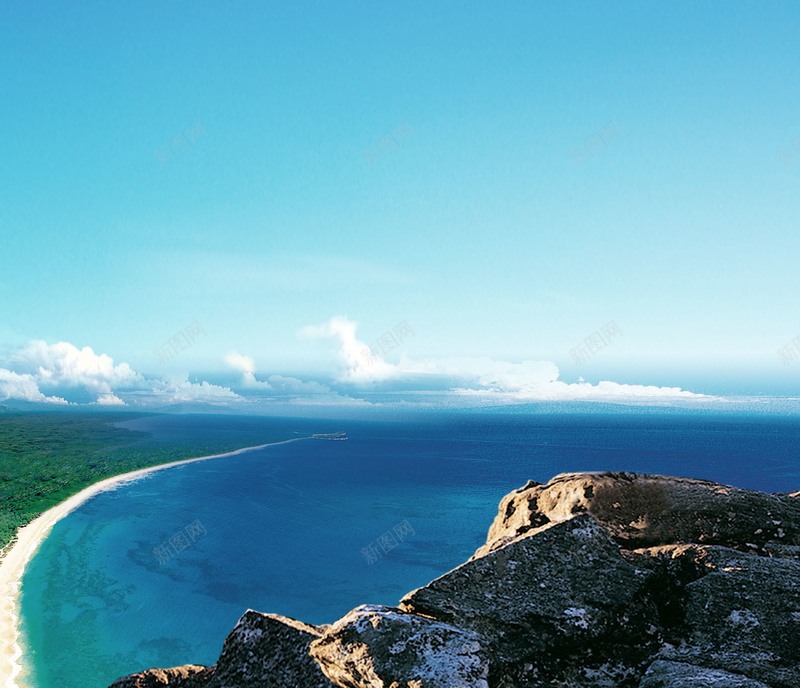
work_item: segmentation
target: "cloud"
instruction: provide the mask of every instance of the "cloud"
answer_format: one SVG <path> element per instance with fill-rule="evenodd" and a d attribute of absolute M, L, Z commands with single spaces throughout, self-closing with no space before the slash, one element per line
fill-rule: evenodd
<path fill-rule="evenodd" d="M 90 347 L 80 349 L 68 342 L 60 342 L 50 345 L 40 340 L 30 342 L 12 356 L 12 360 L 16 363 L 15 367 L 31 374 L 40 386 L 65 387 L 82 387 L 90 392 L 105 395 L 111 394 L 112 388 L 129 387 L 143 382 L 143 378 L 125 362 L 115 366 L 112 358 L 105 354 L 96 355 Z"/>
<path fill-rule="evenodd" d="M 0 368 L 0 397 L 52 403 L 68 403 L 60 397 L 44 396 L 39 387 L 69 390 L 81 389 L 98 397 L 92 404 L 105 407 L 126 406 L 126 398 L 138 405 L 191 402 L 221 403 L 241 400 L 240 396 L 228 388 L 204 382 L 191 384 L 188 380 L 147 379 L 135 371 L 126 363 L 114 364 L 114 360 L 106 354 L 97 354 L 89 347 L 79 348 L 68 342 L 60 342 L 50 345 L 43 341 L 33 341 L 6 356 L 20 373 Z M 243 366 L 247 361 L 238 361 Z"/>
<path fill-rule="evenodd" d="M 314 381 L 304 381 L 293 377 L 277 375 L 270 375 L 265 382 L 271 389 L 277 393 L 290 394 L 329 394 L 333 393 L 330 387 L 321 383 Z"/>
<path fill-rule="evenodd" d="M 225 364 L 242 375 L 238 385 L 227 386 L 184 379 L 147 379 L 125 363 L 116 364 L 110 356 L 64 342 L 49 345 L 43 341 L 33 341 L 3 357 L 1 362 L 13 361 L 13 368 L 0 367 L 0 400 L 11 399 L 56 404 L 79 400 L 87 393 L 97 396 L 92 404 L 100 407 L 169 405 L 183 403 L 201 403 L 224 406 L 247 404 L 277 406 L 406 406 L 451 408 L 561 401 L 597 401 L 632 404 L 673 404 L 721 400 L 675 387 L 620 383 L 612 381 L 566 383 L 560 380 L 557 364 L 547 361 L 508 362 L 485 357 L 450 357 L 413 360 L 401 351 L 396 364 L 368 355 L 369 349 L 357 336 L 357 323 L 339 315 L 322 325 L 305 327 L 297 335 L 330 343 L 336 367 L 336 385 L 273 373 L 258 380 L 254 358 L 234 350 L 224 356 Z M 363 390 L 359 397 L 351 396 L 352 389 Z"/>
<path fill-rule="evenodd" d="M 403 387 L 408 394 L 413 386 L 419 395 L 447 389 L 451 395 L 494 403 L 510 404 L 535 401 L 601 401 L 624 402 L 693 400 L 697 401 L 718 400 L 718 398 L 686 391 L 681 388 L 634 384 L 623 384 L 611 381 L 567 383 L 558 379 L 560 372 L 556 364 L 549 361 L 524 361 L 517 363 L 497 360 L 487 357 L 459 357 L 431 358 L 415 361 L 403 354 L 395 365 L 380 358 L 370 363 L 364 352 L 366 345 L 356 337 L 357 322 L 351 321 L 345 316 L 337 316 L 321 326 L 307 326 L 298 333 L 299 337 L 328 340 L 336 345 L 337 375 L 340 382 L 356 383 L 384 381 Z"/>
<path fill-rule="evenodd" d="M 298 332 L 299 338 L 330 340 L 336 347 L 336 354 L 339 365 L 337 376 L 341 382 L 360 382 L 383 381 L 398 377 L 400 373 L 396 366 L 388 363 L 381 358 L 371 358 L 369 354 L 369 347 L 355 336 L 358 323 L 350 320 L 345 316 L 336 316 L 322 326 L 307 326 Z"/>
<path fill-rule="evenodd" d="M 268 397 L 273 400 L 308 400 L 318 404 L 345 403 L 353 403 L 364 404 L 368 402 L 341 395 L 333 390 L 327 385 L 314 381 L 304 381 L 298 378 L 274 374 L 261 381 L 255 378 L 255 363 L 252 357 L 231 350 L 224 358 L 224 362 L 234 369 L 242 372 L 242 387 L 248 391 L 263 393 L 262 398 Z"/>
<path fill-rule="evenodd" d="M 32 375 L 28 374 L 20 374 L 4 368 L 0 368 L 0 400 L 14 399 L 35 402 L 42 402 L 60 404 L 68 404 L 66 400 L 60 397 L 50 396 L 45 396 L 39 389 L 37 384 Z"/>
<path fill-rule="evenodd" d="M 234 350 L 230 352 L 224 357 L 224 361 L 231 367 L 242 372 L 244 385 L 257 385 L 258 383 L 254 376 L 255 370 L 255 363 L 252 357 L 240 354 Z"/>
<path fill-rule="evenodd" d="M 524 361 L 517 363 L 494 360 L 490 358 L 449 358 L 445 359 L 429 359 L 421 362 L 401 361 L 398 367 L 404 374 L 418 374 L 441 376 L 452 379 L 456 384 L 452 389 L 453 393 L 461 395 L 481 396 L 497 401 L 573 401 L 588 400 L 609 401 L 655 399 L 712 399 L 706 395 L 693 393 L 676 387 L 660 387 L 651 385 L 623 384 L 611 381 L 601 381 L 594 385 L 586 382 L 568 383 L 559 380 L 559 370 L 555 363 L 547 361 Z"/>
<path fill-rule="evenodd" d="M 166 401 L 175 403 L 192 402 L 206 402 L 210 403 L 242 400 L 240 396 L 227 387 L 211 384 L 205 381 L 198 383 L 193 383 L 186 380 L 160 380 L 153 381 L 149 396 L 155 396 L 154 400 L 162 403 Z"/>
<path fill-rule="evenodd" d="M 127 405 L 121 399 L 112 393 L 106 394 L 100 396 L 95 403 L 101 406 L 122 406 Z"/>
<path fill-rule="evenodd" d="M 246 374 L 253 374 L 255 371 L 255 365 L 254 360 L 252 357 L 240 354 L 234 350 L 230 352 L 224 357 L 224 361 L 230 366 Z"/>
<path fill-rule="evenodd" d="M 346 284 L 367 288 L 400 288 L 419 282 L 416 274 L 398 268 L 394 264 L 365 261 L 343 255 L 332 255 L 326 251 L 319 253 L 276 253 L 266 258 L 245 249 L 233 249 L 229 251 L 178 250 L 170 252 L 156 251 L 140 253 L 133 258 L 141 261 L 142 269 L 155 269 L 162 273 L 165 286 L 174 294 L 190 294 L 217 293 L 216 284 L 225 283 L 228 294 L 259 298 L 265 293 L 308 291 L 323 293 Z M 214 282 L 207 279 L 209 274 L 215 274 Z"/>

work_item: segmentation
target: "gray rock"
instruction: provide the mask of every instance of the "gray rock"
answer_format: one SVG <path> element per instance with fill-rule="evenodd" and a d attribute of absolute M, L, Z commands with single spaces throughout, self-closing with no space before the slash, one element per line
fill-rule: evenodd
<path fill-rule="evenodd" d="M 116 680 L 109 688 L 161 688 L 165 686 L 172 688 L 204 688 L 211 676 L 213 676 L 214 669 L 200 665 L 186 665 L 177 667 L 162 669 L 158 668 L 145 670 Z"/>
<path fill-rule="evenodd" d="M 702 668 L 682 663 L 659 660 L 653 663 L 640 683 L 640 688 L 770 688 L 767 684 L 742 676 L 719 670 Z"/>
<path fill-rule="evenodd" d="M 488 688 L 489 660 L 478 634 L 393 608 L 373 605 L 366 605 L 353 610 L 329 628 L 323 637 L 311 643 L 310 652 L 331 681 L 344 688 Z"/>
<path fill-rule="evenodd" d="M 795 688 L 800 685 L 800 560 L 770 559 L 719 547 L 704 547 L 698 561 L 706 570 L 706 574 L 685 586 L 685 633 L 679 645 L 665 647 L 661 652 L 662 657 L 706 667 L 722 669 L 758 680 L 780 688 Z"/>
<path fill-rule="evenodd" d="M 567 647 L 579 648 L 596 639 L 613 635 L 616 642 L 623 643 L 628 639 L 637 644 L 646 644 L 648 634 L 641 631 L 656 614 L 655 606 L 648 604 L 643 592 L 649 573 L 636 568 L 622 558 L 619 548 L 592 516 L 582 515 L 569 520 L 543 527 L 477 559 L 473 559 L 403 598 L 400 608 L 474 630 L 487 638 L 498 658 L 505 662 L 519 662 L 540 654 Z M 630 630 L 637 629 L 633 638 Z"/>
<path fill-rule="evenodd" d="M 316 627 L 283 616 L 248 610 L 225 640 L 222 652 L 216 664 L 211 667 L 189 665 L 167 669 L 152 669 L 119 679 L 112 684 L 112 688 L 153 688 L 165 686 L 172 688 L 293 688 L 332 688 L 333 684 L 325 677 L 320 668 L 307 652 L 311 641 L 320 637 L 328 627 Z"/>
<path fill-rule="evenodd" d="M 213 676 L 205 688 L 260 688 L 267 685 L 273 688 L 293 688 L 300 685 L 306 688 L 331 688 L 332 684 L 324 675 L 317 664 L 308 653 L 310 643 L 321 636 L 328 626 L 317 627 L 283 616 L 248 610 L 240 619 L 236 626 L 226 639 Z"/>
<path fill-rule="evenodd" d="M 800 500 L 790 495 L 769 495 L 701 480 L 637 474 L 608 472 L 562 474 L 543 485 L 531 483 L 505 497 L 501 502 L 498 515 L 490 529 L 486 544 L 477 551 L 476 557 L 501 547 L 517 537 L 549 523 L 562 521 L 581 513 L 589 513 L 602 523 L 616 542 L 629 549 L 667 544 L 692 543 L 716 544 L 747 550 L 758 550 L 770 541 L 800 546 Z"/>

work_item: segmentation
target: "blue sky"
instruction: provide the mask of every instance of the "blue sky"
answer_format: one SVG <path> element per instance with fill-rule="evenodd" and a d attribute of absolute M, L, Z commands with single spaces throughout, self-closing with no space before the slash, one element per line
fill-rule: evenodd
<path fill-rule="evenodd" d="M 548 400 L 552 374 L 524 361 L 552 365 L 559 381 L 667 387 L 709 395 L 796 395 L 800 359 L 784 366 L 777 351 L 800 335 L 797 259 L 800 247 L 800 119 L 798 37 L 800 9 L 795 3 L 495 3 L 212 3 L 168 3 L 5 3 L 0 15 L 0 339 L 0 397 L 34 400 L 31 383 L 45 396 L 85 401 L 108 395 L 129 405 L 174 385 L 208 384 L 241 396 L 276 375 L 259 393 L 268 398 L 288 379 L 295 402 L 321 384 L 330 398 L 363 400 L 365 392 L 466 390 Z M 405 320 L 415 331 L 378 364 L 356 368 L 352 353 Z M 570 351 L 611 321 L 623 332 L 578 365 Z M 195 321 L 206 333 L 162 364 L 153 351 Z M 196 123 L 203 133 L 164 163 L 155 155 Z M 342 338 L 342 322 L 357 323 L 352 352 Z M 400 142 L 378 154 L 375 142 L 393 131 Z"/>

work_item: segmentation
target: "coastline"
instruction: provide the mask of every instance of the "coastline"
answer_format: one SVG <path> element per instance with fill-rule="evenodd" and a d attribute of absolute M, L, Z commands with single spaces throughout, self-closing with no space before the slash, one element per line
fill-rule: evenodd
<path fill-rule="evenodd" d="M 186 459 L 139 469 L 104 479 L 85 488 L 63 502 L 47 510 L 17 532 L 16 540 L 0 560 L 0 685 L 4 688 L 17 688 L 16 679 L 22 668 L 19 662 L 22 652 L 19 642 L 17 599 L 20 592 L 22 576 L 28 563 L 54 524 L 95 495 L 115 488 L 125 483 L 133 481 L 153 472 L 185 464 L 237 455 L 242 453 L 275 445 L 309 439 L 305 436 L 287 440 L 248 447 L 221 454 Z"/>

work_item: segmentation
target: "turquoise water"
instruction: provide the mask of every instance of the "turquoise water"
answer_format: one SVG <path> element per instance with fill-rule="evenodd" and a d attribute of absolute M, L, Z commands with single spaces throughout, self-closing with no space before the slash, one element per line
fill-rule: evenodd
<path fill-rule="evenodd" d="M 103 688 L 119 676 L 153 666 L 214 663 L 228 632 L 247 608 L 284 614 L 312 623 L 332 622 L 360 603 L 396 604 L 402 596 L 464 561 L 483 542 L 501 497 L 530 479 L 545 481 L 558 472 L 577 470 L 633 470 L 708 478 L 755 489 L 786 491 L 800 488 L 800 425 L 797 421 L 678 418 L 437 416 L 417 422 L 331 423 L 185 417 L 140 420 L 128 425 L 178 437 L 182 434 L 247 432 L 250 442 L 256 428 L 275 429 L 280 423 L 296 432 L 346 430 L 350 439 L 344 442 L 305 440 L 160 471 L 114 491 L 97 495 L 57 524 L 27 569 L 20 598 L 23 640 L 26 651 L 25 681 L 36 688 Z M 370 564 L 362 550 L 371 548 L 381 556 Z"/>

